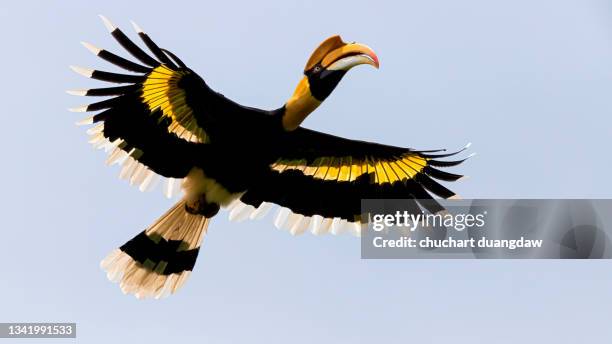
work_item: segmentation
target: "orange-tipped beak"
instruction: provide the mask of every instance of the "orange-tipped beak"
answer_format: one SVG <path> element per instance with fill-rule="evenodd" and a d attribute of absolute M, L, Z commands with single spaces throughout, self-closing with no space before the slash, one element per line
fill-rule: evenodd
<path fill-rule="evenodd" d="M 342 69 L 346 70 L 360 64 L 368 64 L 378 68 L 380 66 L 378 57 L 371 48 L 363 44 L 357 43 L 349 43 L 330 52 L 324 57 L 321 63 L 322 67 L 330 69 Z"/>
<path fill-rule="evenodd" d="M 354 43 L 344 43 L 339 35 L 335 35 L 328 38 L 319 45 L 312 54 L 305 67 L 305 71 L 312 69 L 315 65 L 319 64 L 324 68 L 329 68 L 338 70 L 342 69 L 347 70 L 359 64 L 369 64 L 379 69 L 379 60 L 374 51 L 364 44 Z"/>

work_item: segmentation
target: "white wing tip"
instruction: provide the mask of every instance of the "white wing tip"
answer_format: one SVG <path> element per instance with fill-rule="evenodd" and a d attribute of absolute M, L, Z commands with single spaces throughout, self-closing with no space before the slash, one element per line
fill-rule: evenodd
<path fill-rule="evenodd" d="M 67 93 L 71 95 L 80 96 L 84 96 L 86 95 L 88 90 L 84 89 L 80 89 L 82 90 L 66 90 L 66 94 Z"/>
<path fill-rule="evenodd" d="M 113 32 L 116 28 L 116 26 L 114 26 L 110 20 L 103 15 L 100 14 L 99 16 L 103 22 L 109 32 Z"/>
<path fill-rule="evenodd" d="M 475 152 L 473 153 L 472 153 L 465 158 L 468 159 L 473 157 L 477 155 L 477 153 Z"/>
<path fill-rule="evenodd" d="M 86 112 L 88 107 L 88 105 L 85 105 L 81 106 L 67 109 L 71 112 Z"/>
<path fill-rule="evenodd" d="M 81 41 L 80 43 L 86 48 L 90 51 L 95 55 L 97 55 L 103 50 L 99 48 L 98 48 L 91 44 L 87 42 Z"/>
<path fill-rule="evenodd" d="M 465 149 L 469 148 L 472 144 L 473 143 L 469 142 L 465 145 L 464 149 Z"/>
<path fill-rule="evenodd" d="M 78 126 L 89 125 L 94 123 L 93 118 L 93 116 L 91 116 L 75 123 Z"/>
<path fill-rule="evenodd" d="M 75 72 L 89 78 L 93 75 L 94 70 L 80 67 L 76 66 L 70 66 L 71 69 Z"/>
<path fill-rule="evenodd" d="M 130 20 L 131 23 L 134 29 L 137 33 L 144 33 L 143 29 L 136 23 L 134 21 Z"/>

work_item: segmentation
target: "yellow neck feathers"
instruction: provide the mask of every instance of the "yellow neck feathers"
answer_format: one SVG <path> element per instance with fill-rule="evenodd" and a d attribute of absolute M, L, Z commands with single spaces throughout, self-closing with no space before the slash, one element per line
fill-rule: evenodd
<path fill-rule="evenodd" d="M 304 77 L 297 86 L 291 98 L 285 103 L 285 112 L 282 119 L 282 124 L 285 130 L 290 131 L 297 129 L 307 116 L 319 106 L 322 103 L 311 95 L 308 78 Z"/>

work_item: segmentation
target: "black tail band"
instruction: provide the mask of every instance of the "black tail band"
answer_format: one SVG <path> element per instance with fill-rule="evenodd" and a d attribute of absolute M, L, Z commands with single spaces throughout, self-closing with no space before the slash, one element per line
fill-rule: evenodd
<path fill-rule="evenodd" d="M 186 245 L 182 240 L 166 240 L 161 237 L 157 243 L 143 231 L 135 237 L 120 247 L 121 251 L 127 254 L 136 261 L 148 267 L 150 262 L 154 263 L 152 268 L 155 272 L 165 275 L 187 271 L 192 271 L 200 248 L 179 251 L 180 248 Z M 161 262 L 167 263 L 166 267 L 159 270 L 155 268 Z"/>

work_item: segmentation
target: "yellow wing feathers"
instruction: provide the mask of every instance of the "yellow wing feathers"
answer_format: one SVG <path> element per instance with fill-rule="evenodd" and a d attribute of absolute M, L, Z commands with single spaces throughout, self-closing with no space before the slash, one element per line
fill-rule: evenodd
<path fill-rule="evenodd" d="M 391 160 L 359 159 L 349 157 L 323 157 L 315 159 L 311 164 L 307 164 L 307 160 L 300 160 L 288 161 L 280 160 L 271 166 L 275 170 L 280 172 L 293 169 L 301 170 L 306 175 L 311 176 L 317 179 L 341 181 L 353 181 L 364 174 L 372 174 L 374 183 L 379 184 L 392 183 L 413 178 L 427 166 L 427 159 L 413 153 L 408 153 L 399 158 Z"/>
<path fill-rule="evenodd" d="M 209 140 L 207 135 L 203 129 L 199 127 L 193 114 L 193 110 L 189 106 L 186 101 L 186 96 L 185 91 L 177 85 L 182 78 L 190 72 L 179 70 L 174 70 L 162 64 L 152 70 L 148 75 L 142 85 L 142 100 L 148 106 L 150 111 L 153 112 L 160 109 L 164 117 L 170 118 L 172 122 L 168 127 L 168 131 L 175 134 L 179 137 L 192 142 L 205 143 Z"/>

